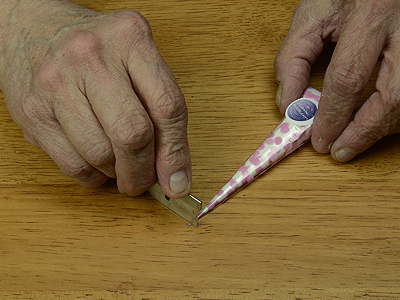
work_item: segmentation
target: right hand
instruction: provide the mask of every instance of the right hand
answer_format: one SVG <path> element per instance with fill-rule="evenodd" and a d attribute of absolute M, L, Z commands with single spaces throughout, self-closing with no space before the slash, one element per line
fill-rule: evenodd
<path fill-rule="evenodd" d="M 179 198 L 189 193 L 191 184 L 191 168 L 187 134 L 187 111 L 184 98 L 173 75 L 154 45 L 149 24 L 144 17 L 134 11 L 119 12 L 106 15 L 82 7 L 65 0 L 59 1 L 48 0 L 32 1 L 17 1 L 8 25 L 3 30 L 1 44 L 2 55 L 0 59 L 0 86 L 6 99 L 7 106 L 14 120 L 22 129 L 27 140 L 47 152 L 63 172 L 85 186 L 95 187 L 104 183 L 109 177 L 116 178 L 119 190 L 129 195 L 138 195 L 146 191 L 158 178 L 165 193 L 170 197 Z"/>

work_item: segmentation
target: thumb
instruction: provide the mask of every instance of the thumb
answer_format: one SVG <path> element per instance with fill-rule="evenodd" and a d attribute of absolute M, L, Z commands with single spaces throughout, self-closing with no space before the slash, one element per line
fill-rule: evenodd
<path fill-rule="evenodd" d="M 155 125 L 156 168 L 159 181 L 165 193 L 172 198 L 179 198 L 185 196 L 190 192 L 191 184 L 191 167 L 190 154 L 187 136 L 187 126 L 188 116 L 184 98 L 180 91 L 176 91 L 162 96 L 167 104 L 158 110 L 164 117 L 152 120 Z"/>

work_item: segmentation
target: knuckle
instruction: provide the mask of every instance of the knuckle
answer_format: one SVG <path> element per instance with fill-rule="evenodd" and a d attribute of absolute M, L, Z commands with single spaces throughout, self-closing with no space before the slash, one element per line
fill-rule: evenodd
<path fill-rule="evenodd" d="M 148 21 L 147 20 L 143 15 L 136 11 L 132 10 L 123 10 L 125 11 L 118 12 L 116 13 L 117 17 L 116 19 L 119 21 L 119 24 L 124 27 L 129 26 L 127 27 L 135 26 L 139 29 L 146 31 L 146 32 L 150 30 L 150 26 Z"/>
<path fill-rule="evenodd" d="M 87 151 L 87 159 L 88 163 L 97 169 L 101 169 L 111 164 L 114 164 L 115 159 L 112 147 L 111 146 L 108 141 L 102 141 L 104 142 L 99 142 L 95 144 L 92 148 Z"/>
<path fill-rule="evenodd" d="M 294 12 L 294 16 L 304 15 L 310 8 L 310 6 L 309 1 L 302 1 L 295 7 Z"/>
<path fill-rule="evenodd" d="M 183 167 L 185 164 L 189 155 L 189 148 L 186 139 L 180 138 L 181 139 L 176 139 L 171 141 L 168 145 L 165 145 L 163 151 L 164 149 L 161 159 L 163 163 L 169 166 Z"/>
<path fill-rule="evenodd" d="M 23 130 L 23 134 L 26 141 L 27 141 L 31 144 L 35 146 L 39 147 L 39 145 L 35 138 L 33 136 L 32 137 L 30 133 L 25 130 Z"/>
<path fill-rule="evenodd" d="M 321 23 L 322 20 L 317 18 L 320 14 L 319 7 L 320 6 L 316 5 L 315 1 L 309 0 L 305 0 L 303 1 L 302 1 L 295 7 L 293 15 L 293 21 L 292 26 L 298 26 L 301 24 L 306 24 L 307 21 L 311 19 L 312 20 L 318 22 L 316 23 Z M 330 5 L 331 6 L 335 4 L 330 2 L 332 1 L 327 1 L 331 3 L 326 3 L 324 7 L 325 10 L 329 10 Z"/>
<path fill-rule="evenodd" d="M 365 110 L 356 114 L 354 121 L 355 122 L 356 134 L 355 140 L 360 141 L 364 144 L 368 144 L 371 145 L 385 136 L 389 134 L 391 130 L 395 128 L 399 123 L 398 115 L 391 105 L 385 102 L 381 102 L 383 99 L 377 99 L 368 110 Z"/>
<path fill-rule="evenodd" d="M 162 125 L 174 124 L 179 123 L 183 121 L 186 122 L 188 117 L 187 107 L 186 106 L 184 97 L 182 93 L 178 92 L 165 92 L 158 96 L 154 102 L 155 106 L 155 111 L 154 109 L 155 116 L 158 122 L 165 123 Z"/>
<path fill-rule="evenodd" d="M 39 106 L 40 106 L 36 98 L 32 96 L 28 96 L 24 98 L 21 104 L 22 111 L 25 116 L 29 119 L 37 119 L 38 117 Z"/>
<path fill-rule="evenodd" d="M 115 35 L 119 37 L 119 40 L 125 41 L 126 53 L 133 54 L 139 54 L 144 59 L 151 61 L 160 61 L 161 57 L 156 48 L 153 41 L 151 26 L 145 17 L 136 11 L 130 10 L 126 10 L 121 12 L 116 13 L 113 25 Z"/>
<path fill-rule="evenodd" d="M 78 181 L 82 182 L 86 182 L 91 180 L 93 174 L 93 170 L 91 166 L 89 164 L 75 161 L 76 162 L 74 162 L 70 164 L 65 164 L 62 168 L 63 173 L 72 178 Z"/>
<path fill-rule="evenodd" d="M 154 138 L 154 131 L 152 123 L 148 117 L 142 116 L 135 116 L 134 119 L 120 120 L 113 126 L 114 130 L 111 139 L 120 146 L 128 148 L 134 150 L 138 150 L 143 148 L 153 142 Z"/>
<path fill-rule="evenodd" d="M 34 124 L 37 123 L 41 123 L 45 121 L 45 120 L 49 118 L 49 114 L 48 110 L 35 96 L 31 95 L 29 95 L 22 100 L 21 105 L 21 111 L 24 117 L 25 118 Z"/>
<path fill-rule="evenodd" d="M 67 56 L 69 60 L 80 64 L 85 63 L 92 62 L 101 59 L 101 53 L 103 46 L 100 38 L 95 34 L 89 31 L 82 31 L 74 34 L 68 41 L 64 46 L 63 50 L 63 54 Z"/>
<path fill-rule="evenodd" d="M 359 127 L 358 131 L 355 132 L 355 137 L 352 141 L 359 141 L 363 144 L 371 145 L 372 144 L 379 140 L 384 136 L 386 135 L 384 132 L 383 128 L 374 123 L 375 124 L 370 124 Z"/>
<path fill-rule="evenodd" d="M 138 37 L 142 38 L 147 37 L 151 37 L 151 28 L 149 23 L 145 17 L 138 12 L 133 10 L 125 10 L 125 11 L 114 13 L 114 20 L 113 27 L 117 34 L 123 37 Z"/>
<path fill-rule="evenodd" d="M 143 179 L 132 181 L 134 182 L 124 183 L 118 183 L 118 187 L 121 193 L 124 193 L 130 196 L 138 196 L 142 194 L 152 186 L 155 182 L 156 181 L 155 176 L 150 177 L 146 176 L 143 176 Z"/>
<path fill-rule="evenodd" d="M 57 63 L 53 63 L 49 64 L 46 64 L 39 67 L 35 73 L 34 81 L 36 85 L 48 91 L 55 91 L 60 89 L 64 82 L 64 77 L 61 71 L 61 69 Z"/>
<path fill-rule="evenodd" d="M 79 159 L 75 160 L 71 159 L 64 161 L 60 168 L 64 174 L 70 177 L 83 186 L 92 187 L 97 187 L 103 184 L 107 178 L 104 174 L 95 169 L 90 165 L 86 162 Z"/>
<path fill-rule="evenodd" d="M 285 41 L 284 43 L 280 49 L 275 57 L 274 62 L 274 69 L 276 78 L 278 82 L 280 82 L 284 76 L 285 74 L 288 59 L 287 53 L 286 53 L 284 45 L 285 45 Z"/>
<path fill-rule="evenodd" d="M 361 95 L 368 80 L 363 74 L 367 74 L 367 71 L 359 67 L 351 66 L 345 66 L 341 65 L 331 69 L 330 76 L 330 80 L 331 90 L 339 95 L 344 96 L 348 95 L 351 96 L 357 96 Z"/>

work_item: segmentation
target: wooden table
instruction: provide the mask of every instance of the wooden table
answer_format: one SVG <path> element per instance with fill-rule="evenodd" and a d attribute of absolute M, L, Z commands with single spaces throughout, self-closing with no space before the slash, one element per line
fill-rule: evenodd
<path fill-rule="evenodd" d="M 202 219 L 198 228 L 192 227 L 148 196 L 130 197 L 119 194 L 113 181 L 98 189 L 83 188 L 65 176 L 43 151 L 28 144 L 8 113 L 3 100 L 0 106 L 0 187 L 0 299 L 41 299 L 45 298 L 70 299 L 127 299 L 133 296 L 140 299 L 296 299 L 374 297 L 400 298 L 400 135 L 386 138 L 348 164 L 335 163 L 330 156 L 317 154 L 309 143 L 298 150 L 217 209 Z M 222 1 L 164 0 L 122 0 L 106 1 L 80 0 L 75 2 L 92 9 L 107 13 L 115 10 L 132 9 L 140 11 L 151 23 L 157 47 L 173 71 L 186 97 L 190 117 L 189 130 L 193 169 L 193 193 L 206 204 L 263 140 L 281 118 L 275 103 L 276 86 L 273 67 L 274 58 L 289 28 L 293 11 L 299 1 L 226 0 Z M 315 65 L 311 85 L 320 90 L 329 52 Z M 371 82 L 364 97 L 373 91 L 375 85 Z"/>

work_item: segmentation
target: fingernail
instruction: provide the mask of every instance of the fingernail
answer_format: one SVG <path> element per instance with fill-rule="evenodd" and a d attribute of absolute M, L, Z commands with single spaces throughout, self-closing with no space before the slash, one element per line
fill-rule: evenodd
<path fill-rule="evenodd" d="M 340 150 L 336 151 L 335 155 L 336 155 L 337 160 L 340 162 L 347 162 L 354 158 L 357 154 L 353 149 L 347 148 L 341 148 Z"/>
<path fill-rule="evenodd" d="M 279 85 L 276 95 L 276 103 L 279 108 L 280 106 L 280 105 L 282 94 L 282 85 L 280 82 Z"/>
<path fill-rule="evenodd" d="M 328 147 L 329 153 L 331 149 L 334 143 L 335 142 L 331 142 L 328 146 Z"/>
<path fill-rule="evenodd" d="M 179 171 L 170 176 L 170 187 L 171 191 L 178 194 L 183 192 L 187 189 L 189 182 L 187 175 L 185 171 Z"/>

